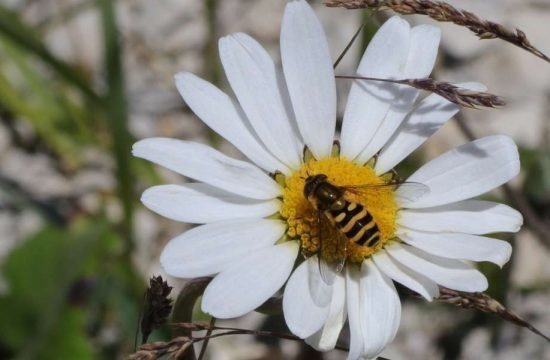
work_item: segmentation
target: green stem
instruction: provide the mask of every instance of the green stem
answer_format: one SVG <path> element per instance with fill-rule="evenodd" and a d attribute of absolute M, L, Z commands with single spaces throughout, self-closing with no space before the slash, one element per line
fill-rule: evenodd
<path fill-rule="evenodd" d="M 134 192 L 131 162 L 131 147 L 132 139 L 128 130 L 128 112 L 123 70 L 122 65 L 122 52 L 120 44 L 115 11 L 114 7 L 116 2 L 109 0 L 98 0 L 98 4 L 103 27 L 106 81 L 109 86 L 104 101 L 107 123 L 110 128 L 112 136 L 112 149 L 116 164 L 116 174 L 118 187 L 117 192 L 123 208 L 122 232 L 126 243 L 126 254 L 130 254 L 133 248 L 133 228 L 132 224 Z"/>

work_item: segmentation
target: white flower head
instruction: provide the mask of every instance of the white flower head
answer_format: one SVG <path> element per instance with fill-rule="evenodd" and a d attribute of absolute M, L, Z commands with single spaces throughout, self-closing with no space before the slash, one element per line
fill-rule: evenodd
<path fill-rule="evenodd" d="M 507 136 L 489 136 L 461 146 L 427 163 L 407 180 L 430 190 L 418 197 L 409 186 L 383 187 L 369 194 L 344 190 L 349 186 L 388 184 L 392 169 L 420 145 L 459 110 L 458 106 L 434 94 L 419 100 L 419 91 L 402 85 L 354 81 L 346 106 L 340 139 L 342 148 L 335 154 L 333 145 L 336 121 L 336 91 L 334 74 L 324 31 L 308 3 L 300 0 L 287 3 L 281 29 L 282 72 L 259 43 L 246 34 L 238 33 L 222 38 L 219 43 L 221 61 L 237 102 L 211 84 L 187 72 L 176 75 L 176 85 L 187 105 L 211 128 L 238 148 L 251 162 L 233 159 L 203 144 L 163 138 L 144 139 L 135 144 L 132 153 L 198 181 L 186 184 L 154 186 L 143 193 L 142 201 L 148 208 L 173 220 L 201 224 L 170 241 L 160 257 L 163 268 L 172 276 L 186 278 L 214 275 L 202 299 L 203 310 L 218 318 L 238 317 L 257 308 L 286 284 L 282 306 L 289 329 L 319 350 L 332 350 L 346 320 L 350 319 L 350 359 L 375 357 L 396 336 L 402 308 L 393 281 L 398 282 L 429 300 L 438 295 L 438 285 L 466 292 L 485 291 L 488 280 L 467 261 L 490 261 L 501 266 L 510 259 L 511 245 L 483 234 L 518 231 L 523 221 L 520 214 L 506 205 L 469 199 L 498 187 L 519 173 L 517 146 Z M 358 75 L 382 78 L 424 78 L 430 74 L 436 57 L 440 34 L 437 27 L 426 25 L 412 27 L 399 17 L 393 17 L 381 27 L 367 48 L 357 71 Z M 343 191 L 340 213 L 319 208 L 304 193 L 306 182 L 319 173 L 326 176 L 326 182 Z M 324 264 L 332 274 L 330 282 L 320 271 Z M 341 259 L 344 250 L 344 269 L 331 266 Z M 323 228 L 320 219 L 331 220 L 330 229 Z M 461 86 L 481 90 L 481 84 L 472 83 Z M 304 261 L 294 269 L 297 257 Z"/>

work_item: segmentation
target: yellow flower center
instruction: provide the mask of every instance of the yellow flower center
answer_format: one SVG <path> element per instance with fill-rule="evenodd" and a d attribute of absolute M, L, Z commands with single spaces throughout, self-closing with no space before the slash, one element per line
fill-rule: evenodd
<path fill-rule="evenodd" d="M 360 166 L 346 159 L 335 157 L 331 157 L 318 160 L 313 159 L 304 163 L 299 170 L 285 178 L 285 186 L 283 192 L 283 204 L 280 211 L 281 216 L 288 222 L 287 236 L 291 239 L 300 240 L 302 251 L 307 257 L 317 253 L 330 264 L 342 258 L 342 241 L 346 242 L 345 247 L 345 256 L 348 261 L 359 263 L 383 247 L 387 242 L 395 237 L 395 223 L 397 207 L 394 197 L 394 189 L 390 186 L 371 186 L 386 184 L 390 179 L 386 176 L 377 176 L 370 165 Z M 374 246 L 362 245 L 345 236 L 342 230 L 338 229 L 334 221 L 327 218 L 319 219 L 327 215 L 316 210 L 311 202 L 304 195 L 305 182 L 308 177 L 317 174 L 325 174 L 330 184 L 343 188 L 350 187 L 349 191 L 344 191 L 344 199 L 348 202 L 362 205 L 366 211 L 370 213 L 380 233 L 380 239 Z M 320 221 L 330 224 L 321 228 Z"/>

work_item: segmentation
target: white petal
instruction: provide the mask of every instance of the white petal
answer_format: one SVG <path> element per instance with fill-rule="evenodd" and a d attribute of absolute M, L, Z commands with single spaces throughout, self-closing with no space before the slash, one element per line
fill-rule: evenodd
<path fill-rule="evenodd" d="M 341 153 L 344 158 L 353 159 L 360 153 L 371 140 L 387 113 L 398 92 L 398 85 L 372 81 L 354 80 L 349 94 L 342 125 L 341 138 Z M 390 20 L 386 21 L 371 40 L 362 58 L 357 71 L 358 76 L 385 78 L 396 78 L 400 72 L 406 61 L 408 53 L 410 40 L 410 27 L 406 21 L 394 15 Z"/>
<path fill-rule="evenodd" d="M 228 267 L 215 277 L 205 290 L 202 300 L 202 310 L 217 318 L 224 319 L 241 316 L 257 308 L 278 290 L 288 278 L 292 270 L 299 248 L 298 242 L 292 241 L 264 249 L 257 250 Z"/>
<path fill-rule="evenodd" d="M 364 325 L 362 309 L 362 301 L 363 294 L 360 289 L 360 272 L 355 266 L 348 266 L 346 269 L 346 299 L 350 336 L 350 342 L 347 360 L 354 360 L 359 359 L 364 352 L 365 342 L 367 334 L 365 332 L 363 328 Z"/>
<path fill-rule="evenodd" d="M 308 262 L 311 258 L 302 263 L 293 273 L 285 286 L 285 290 L 283 298 L 283 311 L 286 323 L 291 332 L 301 338 L 305 338 L 310 336 L 319 330 L 323 325 L 329 313 L 329 306 L 330 302 L 324 306 L 318 306 L 309 289 L 309 279 L 310 272 L 308 268 Z"/>
<path fill-rule="evenodd" d="M 410 269 L 419 273 L 439 284 L 446 287 L 460 291 L 473 292 L 483 291 L 487 289 L 488 283 L 484 275 L 470 265 L 458 260 L 443 258 L 429 254 L 410 246 L 398 244 L 394 244 L 386 247 L 386 250 L 394 259 Z"/>
<path fill-rule="evenodd" d="M 291 119 L 287 113 L 283 101 L 283 97 L 278 85 L 277 70 L 270 56 L 260 44 L 248 35 L 241 33 L 237 33 L 220 39 L 219 44 L 220 57 L 229 82 L 252 126 L 265 145 L 277 158 L 290 167 L 295 169 L 299 167 L 301 150 L 290 124 Z"/>
<path fill-rule="evenodd" d="M 279 170 L 286 174 L 290 173 L 288 167 L 278 160 L 270 153 L 266 149 L 258 140 L 253 132 L 249 129 L 246 117 L 237 104 L 228 96 L 212 84 L 190 73 L 178 73 L 175 78 L 178 90 L 186 103 L 196 115 L 214 131 L 222 136 L 236 147 L 253 162 L 267 171 L 272 172 Z"/>
<path fill-rule="evenodd" d="M 265 200 L 275 198 L 281 194 L 281 187 L 265 173 L 255 166 L 247 162 L 236 160 L 227 156 L 208 146 L 198 143 L 166 138 L 149 138 L 136 142 L 133 147 L 133 155 L 150 161 L 186 176 L 236 194 L 255 199 Z"/>
<path fill-rule="evenodd" d="M 190 223 L 210 223 L 229 219 L 250 218 L 262 218 L 273 214 L 280 209 L 281 203 L 279 199 L 265 200 L 255 200 L 230 193 L 203 183 L 188 183 L 180 185 L 163 185 L 151 187 L 144 192 L 141 198 L 142 203 L 151 210 L 170 219 Z"/>
<path fill-rule="evenodd" d="M 439 289 L 436 283 L 422 275 L 402 266 L 396 262 L 384 251 L 379 251 L 373 255 L 373 259 L 376 265 L 383 273 L 391 278 L 395 281 L 409 288 L 422 296 L 427 300 L 430 301 L 435 297 L 439 295 Z"/>
<path fill-rule="evenodd" d="M 432 254 L 447 258 L 477 261 L 490 261 L 502 267 L 509 260 L 512 250 L 511 245 L 504 241 L 487 237 L 467 234 L 455 233 L 436 233 L 417 231 L 401 227 L 398 232 L 399 238 L 411 245 Z"/>
<path fill-rule="evenodd" d="M 430 207 L 454 202 L 470 198 L 482 194 L 503 184 L 517 175 L 520 169 L 518 149 L 512 139 L 506 136 L 498 135 L 482 138 L 451 150 L 426 164 L 413 174 L 407 181 L 423 183 L 430 188 L 430 193 L 413 202 L 399 204 L 405 208 L 419 208 Z"/>
<path fill-rule="evenodd" d="M 278 86 L 281 92 L 283 100 L 284 105 L 288 115 L 292 120 L 290 124 L 297 142 L 299 144 L 300 152 L 300 161 L 302 160 L 304 147 L 304 142 L 301 135 L 295 118 L 294 111 L 290 97 L 287 84 L 284 75 L 282 67 L 277 67 L 277 74 Z"/>
<path fill-rule="evenodd" d="M 336 117 L 336 91 L 334 73 L 325 34 L 319 21 L 312 9 L 305 1 L 289 1 L 286 6 L 281 27 L 281 54 L 284 74 L 300 132 L 306 144 L 317 159 L 330 155 L 334 136 Z"/>
<path fill-rule="evenodd" d="M 431 94 L 420 102 L 415 108 L 407 117 L 400 127 L 383 147 L 377 159 L 375 167 L 377 174 L 382 174 L 390 170 L 426 141 L 435 132 L 458 112 L 460 107 L 436 94 Z M 487 89 L 482 84 L 476 83 L 466 83 L 457 85 L 469 89 L 481 91 Z"/>
<path fill-rule="evenodd" d="M 365 351 L 364 356 L 367 358 L 372 358 L 379 354 L 385 347 L 389 343 L 394 339 L 400 324 L 401 314 L 401 303 L 392 281 L 379 270 L 372 260 L 368 259 L 363 262 L 361 269 L 361 273 L 360 290 L 362 294 L 362 321 L 364 321 L 365 343 Z"/>
<path fill-rule="evenodd" d="M 328 306 L 331 300 L 332 294 L 332 286 L 327 285 L 323 278 L 322 280 L 320 269 L 319 259 L 316 255 L 307 259 L 308 271 L 308 284 L 310 293 L 313 300 L 317 305 L 323 307 Z"/>
<path fill-rule="evenodd" d="M 239 220 L 231 220 L 199 226 L 189 230 L 169 242 L 163 250 L 160 259 L 162 265 L 166 272 L 172 276 L 183 278 L 190 278 L 215 274 L 225 269 L 232 264 L 256 250 L 270 247 L 284 234 L 286 227 L 283 221 L 263 219 L 241 219 Z"/>
<path fill-rule="evenodd" d="M 398 224 L 412 229 L 435 232 L 457 232 L 473 234 L 487 234 L 501 232 L 518 232 L 523 222 L 522 214 L 507 205 L 487 201 L 467 200 L 451 204 L 431 208 L 419 209 L 401 210 L 397 220 Z"/>
<path fill-rule="evenodd" d="M 327 318 L 323 327 L 317 332 L 305 340 L 305 342 L 319 351 L 328 351 L 334 349 L 339 336 L 346 319 L 346 309 L 345 305 L 346 297 L 346 282 L 343 276 L 339 275 L 332 286 L 333 288 L 328 318 Z"/>
<path fill-rule="evenodd" d="M 410 46 L 404 71 L 404 75 L 408 78 L 424 78 L 429 76 L 434 66 L 437 56 L 441 35 L 441 29 L 437 26 L 424 24 L 416 26 L 411 29 L 411 35 Z"/>
<path fill-rule="evenodd" d="M 401 79 L 420 78 L 425 78 L 431 73 L 437 54 L 440 37 L 440 31 L 438 27 L 427 25 L 420 25 L 412 29 L 410 33 L 410 45 L 406 62 L 402 71 L 396 76 Z M 409 86 L 400 85 L 398 89 L 398 93 L 383 121 L 367 146 L 356 159 L 356 163 L 365 163 L 377 152 L 378 152 L 393 134 L 405 118 L 406 114 L 410 112 L 413 108 L 417 97 L 420 91 Z"/>

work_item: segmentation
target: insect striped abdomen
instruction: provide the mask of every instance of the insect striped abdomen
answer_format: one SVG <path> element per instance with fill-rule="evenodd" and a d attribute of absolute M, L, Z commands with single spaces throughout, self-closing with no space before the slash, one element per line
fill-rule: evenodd
<path fill-rule="evenodd" d="M 346 201 L 346 205 L 341 209 L 330 210 L 329 213 L 336 225 L 348 239 L 359 245 L 372 247 L 376 245 L 380 239 L 380 232 L 378 227 L 371 214 L 360 204 Z"/>

